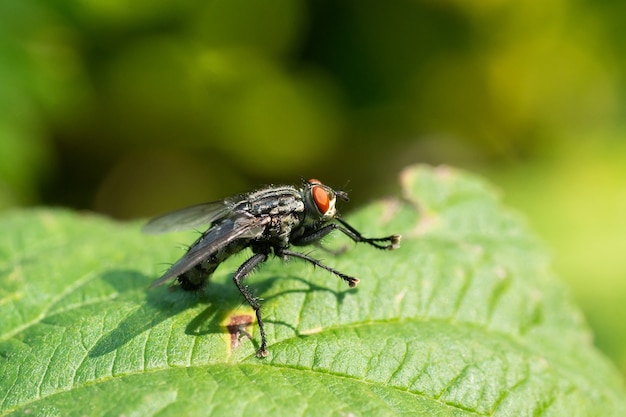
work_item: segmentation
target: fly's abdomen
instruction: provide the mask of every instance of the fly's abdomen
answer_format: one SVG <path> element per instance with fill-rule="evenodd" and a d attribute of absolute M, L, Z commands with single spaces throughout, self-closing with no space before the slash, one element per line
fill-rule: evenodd
<path fill-rule="evenodd" d="M 219 263 L 211 262 L 208 260 L 193 267 L 193 268 L 177 277 L 178 280 L 182 289 L 186 291 L 195 291 L 201 289 L 208 281 L 213 273 L 219 265 Z"/>
<path fill-rule="evenodd" d="M 214 272 L 222 262 L 232 255 L 240 251 L 250 245 L 247 240 L 238 239 L 233 241 L 210 254 L 203 260 L 184 273 L 180 274 L 177 278 L 182 288 L 187 291 L 194 291 L 200 289 L 205 286 Z M 189 252 L 193 250 L 195 244 L 189 248 Z M 202 239 L 201 237 L 196 243 L 200 242 Z"/>

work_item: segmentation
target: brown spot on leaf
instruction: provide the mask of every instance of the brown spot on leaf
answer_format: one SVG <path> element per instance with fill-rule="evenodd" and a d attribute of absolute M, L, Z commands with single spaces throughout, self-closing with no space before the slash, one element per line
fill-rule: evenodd
<path fill-rule="evenodd" d="M 252 339 L 251 335 L 246 329 L 252 324 L 254 320 L 253 316 L 246 314 L 241 315 L 237 315 L 231 316 L 230 320 L 226 326 L 227 329 L 230 335 L 231 343 L 231 350 L 236 349 L 239 345 L 241 337 L 245 336 L 245 337 Z"/>

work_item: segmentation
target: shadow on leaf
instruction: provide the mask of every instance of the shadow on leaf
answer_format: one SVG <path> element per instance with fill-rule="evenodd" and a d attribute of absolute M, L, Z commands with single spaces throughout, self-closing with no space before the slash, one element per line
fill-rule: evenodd
<path fill-rule="evenodd" d="M 213 301 L 202 292 L 195 293 L 180 291 L 178 287 L 150 289 L 145 283 L 151 281 L 148 277 L 135 271 L 118 271 L 107 271 L 102 278 L 116 288 L 120 294 L 134 290 L 145 289 L 144 302 L 140 302 L 138 309 L 125 319 L 112 331 L 99 340 L 91 350 L 88 356 L 95 357 L 104 355 L 118 349 L 137 336 L 173 316 L 202 302 Z"/>
<path fill-rule="evenodd" d="M 192 292 L 183 290 L 177 285 L 150 289 L 144 284 L 151 279 L 133 270 L 113 270 L 105 273 L 102 278 L 114 287 L 120 294 L 145 289 L 144 302 L 140 302 L 139 307 L 115 328 L 96 343 L 89 353 L 89 357 L 98 357 L 117 350 L 139 335 L 166 320 L 188 309 L 196 307 L 200 303 L 208 305 L 203 311 L 190 321 L 185 330 L 185 334 L 198 336 L 228 332 L 229 316 L 245 302 L 234 284 L 230 281 L 223 283 L 209 281 L 203 290 Z M 322 291 L 331 293 L 341 302 L 350 289 L 343 291 L 337 291 L 314 284 L 302 278 L 293 276 L 287 277 L 272 276 L 252 285 L 254 293 L 259 294 L 267 293 L 277 280 L 292 280 L 307 284 L 307 288 L 285 289 L 262 299 L 266 301 L 279 298 L 289 294 Z M 265 321 L 285 326 L 293 330 L 296 336 L 301 335 L 294 326 L 278 318 Z"/>

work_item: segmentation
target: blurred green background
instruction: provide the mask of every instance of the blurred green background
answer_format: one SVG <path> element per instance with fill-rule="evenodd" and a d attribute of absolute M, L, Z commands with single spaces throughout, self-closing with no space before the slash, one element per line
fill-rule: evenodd
<path fill-rule="evenodd" d="M 507 203 L 527 215 L 531 224 L 552 249 L 557 273 L 568 282 L 594 329 L 596 343 L 626 375 L 626 126 L 624 122 L 626 58 L 626 2 L 618 1 L 551 0 L 528 2 L 493 0 L 471 2 L 456 0 L 335 1 L 275 0 L 136 0 L 1 0 L 0 5 L 0 207 L 58 205 L 101 212 L 120 219 L 140 217 L 231 194 L 269 183 L 297 183 L 301 178 L 317 177 L 331 185 L 351 191 L 352 207 L 392 192 L 399 169 L 411 163 L 451 164 L 483 174 L 500 187 Z"/>

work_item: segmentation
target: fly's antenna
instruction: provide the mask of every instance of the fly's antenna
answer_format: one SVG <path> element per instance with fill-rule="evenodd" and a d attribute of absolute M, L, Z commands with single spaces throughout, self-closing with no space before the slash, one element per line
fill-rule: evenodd
<path fill-rule="evenodd" d="M 348 189 L 348 185 L 350 184 L 350 180 L 348 179 L 340 190 L 335 191 L 336 195 L 341 199 L 344 201 L 348 202 L 349 200 L 348 194 L 353 190 Z"/>

